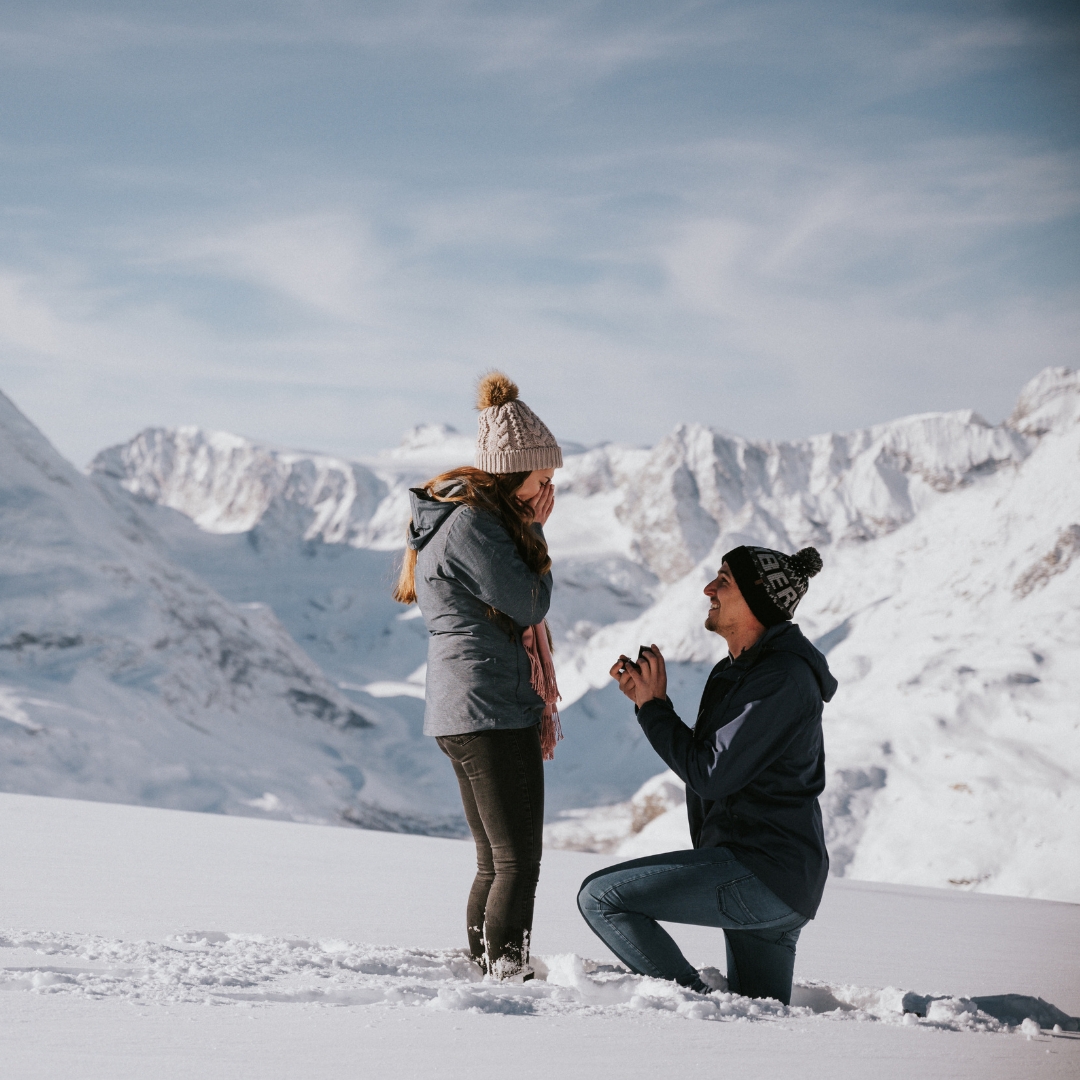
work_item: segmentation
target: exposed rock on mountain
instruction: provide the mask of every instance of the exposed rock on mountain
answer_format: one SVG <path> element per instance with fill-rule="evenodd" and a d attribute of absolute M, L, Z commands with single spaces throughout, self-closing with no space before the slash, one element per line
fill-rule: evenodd
<path fill-rule="evenodd" d="M 618 516 L 634 531 L 636 551 L 663 581 L 674 581 L 691 571 L 722 534 L 739 543 L 741 538 L 787 550 L 839 541 L 875 539 L 910 521 L 932 492 L 944 492 L 1005 465 L 1015 465 L 1027 455 L 1026 441 L 1014 429 L 991 426 L 972 412 L 918 416 L 845 435 L 826 435 L 791 443 L 755 442 L 712 431 L 699 425 L 681 426 L 652 451 L 618 509 Z"/>
<path fill-rule="evenodd" d="M 276 529 L 299 533 L 305 540 L 372 546 L 371 520 L 388 493 L 387 485 L 363 466 L 325 455 L 295 453 L 264 447 L 238 436 L 188 427 L 173 429 L 148 428 L 126 444 L 107 449 L 96 457 L 91 467 L 94 472 L 119 479 L 124 490 L 159 505 L 179 511 L 208 533 L 248 533 L 260 525 L 263 533 Z"/>

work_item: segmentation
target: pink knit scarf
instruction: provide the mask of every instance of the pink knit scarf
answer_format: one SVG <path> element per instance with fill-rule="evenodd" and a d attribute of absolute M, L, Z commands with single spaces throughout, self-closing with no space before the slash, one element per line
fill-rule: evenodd
<path fill-rule="evenodd" d="M 531 685 L 544 702 L 540 734 L 543 761 L 553 760 L 556 743 L 563 738 L 556 702 L 560 700 L 550 648 L 549 634 L 546 621 L 534 625 L 526 627 L 522 633 L 522 642 L 529 656 L 531 667 Z"/>

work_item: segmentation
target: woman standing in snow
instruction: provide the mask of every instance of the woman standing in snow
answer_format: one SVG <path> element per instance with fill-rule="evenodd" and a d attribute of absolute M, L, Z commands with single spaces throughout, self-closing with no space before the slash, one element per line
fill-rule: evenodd
<path fill-rule="evenodd" d="M 542 846 L 544 783 L 542 760 L 549 760 L 561 735 L 555 703 L 558 697 L 545 618 L 553 585 L 543 528 L 553 508 L 552 475 L 562 464 L 562 451 L 548 429 L 518 396 L 518 389 L 505 375 L 494 371 L 481 381 L 478 394 L 479 428 L 475 468 L 457 468 L 411 490 L 412 515 L 404 561 L 394 597 L 402 603 L 417 602 L 429 632 L 424 733 L 435 737 L 452 764 L 459 784 L 465 815 L 476 844 L 478 870 L 466 905 L 470 953 L 483 970 L 494 977 L 529 979 L 529 943 Z"/>

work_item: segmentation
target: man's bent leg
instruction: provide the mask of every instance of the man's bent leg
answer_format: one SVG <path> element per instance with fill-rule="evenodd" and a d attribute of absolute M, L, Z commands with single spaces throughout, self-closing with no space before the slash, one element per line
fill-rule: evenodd
<path fill-rule="evenodd" d="M 740 879 L 748 873 L 725 848 L 676 851 L 625 862 L 592 875 L 584 881 L 578 896 L 579 909 L 595 933 L 635 973 L 671 980 L 704 991 L 698 973 L 657 920 L 722 927 L 721 912 L 717 902 L 717 887 L 727 881 Z"/>
<path fill-rule="evenodd" d="M 642 905 L 640 899 L 631 900 L 637 881 L 632 877 L 623 878 L 616 872 L 621 868 L 615 867 L 614 873 L 595 875 L 584 883 L 578 895 L 578 907 L 588 924 L 615 955 L 635 973 L 657 978 L 669 979 L 697 989 L 698 973 L 686 959 L 676 943 L 651 915 L 629 909 Z"/>
<path fill-rule="evenodd" d="M 796 946 L 801 928 L 808 920 L 786 905 L 754 875 L 747 873 L 742 879 L 732 881 L 718 888 L 718 903 L 723 916 L 727 953 L 729 990 L 749 997 L 774 998 L 787 1005 L 790 1001 Z"/>
<path fill-rule="evenodd" d="M 744 931 L 772 931 L 775 938 L 807 921 L 776 897 L 725 848 L 670 852 L 614 866 L 587 878 L 578 896 L 579 908 L 594 931 L 623 962 L 638 974 L 673 980 L 696 989 L 704 989 L 697 972 L 687 961 L 672 938 L 656 922 L 662 920 Z M 777 996 L 777 978 L 771 977 L 762 982 L 756 973 L 754 950 L 739 944 L 728 968 L 745 987 L 770 986 L 770 996 Z M 790 940 L 790 955 L 793 962 L 795 934 Z M 773 955 L 762 952 L 759 959 L 765 960 Z M 790 966 L 786 993 L 790 997 Z M 776 967 L 775 959 L 769 961 L 770 970 Z"/>
<path fill-rule="evenodd" d="M 797 941 L 802 927 L 789 930 L 725 930 L 729 991 L 750 997 L 759 998 L 775 998 L 787 1006 L 790 1002 Z"/>

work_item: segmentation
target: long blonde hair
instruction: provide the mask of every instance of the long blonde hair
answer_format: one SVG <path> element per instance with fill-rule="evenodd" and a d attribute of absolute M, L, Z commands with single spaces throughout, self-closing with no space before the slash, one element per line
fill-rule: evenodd
<path fill-rule="evenodd" d="M 531 528 L 533 517 L 531 508 L 518 500 L 514 494 L 531 474 L 527 471 L 503 474 L 495 474 L 471 467 L 461 467 L 439 475 L 426 482 L 423 487 L 428 494 L 439 501 L 465 504 L 492 514 L 507 529 L 524 563 L 536 574 L 543 575 L 551 569 L 551 562 L 545 541 Z M 416 601 L 415 582 L 416 550 L 407 545 L 393 596 L 398 602 L 410 604 Z"/>

